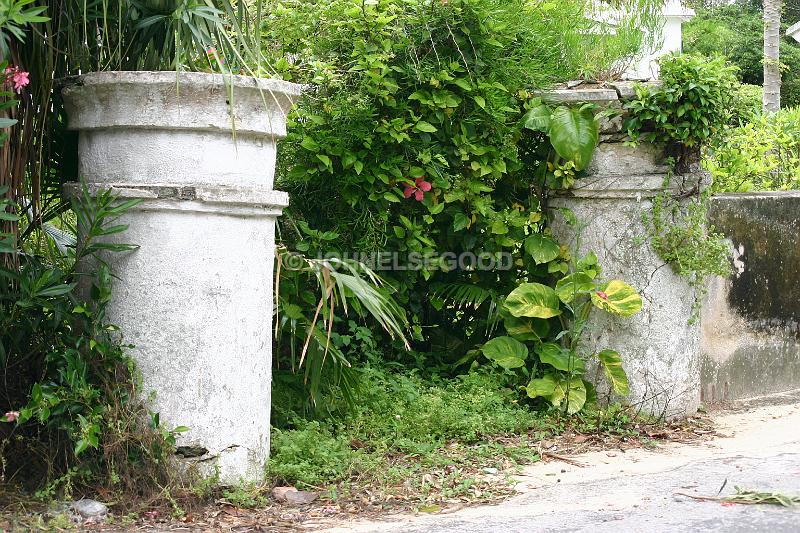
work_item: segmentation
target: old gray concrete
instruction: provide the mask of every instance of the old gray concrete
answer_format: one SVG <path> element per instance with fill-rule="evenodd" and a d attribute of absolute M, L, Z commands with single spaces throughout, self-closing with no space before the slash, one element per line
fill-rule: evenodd
<path fill-rule="evenodd" d="M 123 199 L 138 199 L 142 202 L 118 221 L 130 225 L 126 232 L 111 236 L 109 240 L 140 245 L 136 251 L 108 257 L 118 278 L 107 314 L 109 321 L 120 326 L 143 379 L 143 394 L 168 430 L 181 425 L 189 428 L 177 438 L 179 463 L 206 475 L 217 475 L 222 484 L 263 481 L 269 450 L 273 297 L 274 221 L 288 201 L 287 194 L 272 190 L 277 140 L 285 136 L 285 118 L 301 87 L 281 81 L 196 73 L 154 72 L 105 72 L 87 74 L 63 90 L 70 128 L 79 131 L 79 171 L 91 190 L 112 188 Z"/>
<path fill-rule="evenodd" d="M 630 384 L 630 395 L 622 400 L 657 416 L 672 418 L 693 414 L 700 403 L 700 331 L 698 323 L 689 323 L 695 299 L 695 290 L 657 255 L 649 243 L 649 233 L 642 216 L 652 210 L 652 199 L 663 192 L 670 170 L 663 145 L 642 143 L 635 147 L 625 145 L 626 138 L 619 134 L 622 121 L 602 121 L 600 143 L 584 175 L 569 190 L 553 192 L 550 201 L 552 234 L 582 255 L 591 251 L 596 254 L 606 279 L 620 279 L 632 285 L 642 295 L 643 305 L 641 312 L 629 318 L 621 318 L 598 312 L 593 315 L 588 333 L 584 337 L 584 347 L 590 353 L 609 348 L 620 352 Z M 615 90 L 557 91 L 554 95 L 565 102 L 574 97 L 606 107 L 620 107 Z M 697 173 L 672 177 L 668 187 L 672 191 L 689 190 L 698 185 L 703 176 Z M 570 226 L 560 214 L 562 209 L 568 209 L 577 217 L 578 226 Z M 608 390 L 600 381 L 598 389 L 602 393 Z"/>
<path fill-rule="evenodd" d="M 729 194 L 714 197 L 710 205 L 709 222 L 732 243 L 735 271 L 727 278 L 716 278 L 711 281 L 702 316 L 702 394 L 705 402 L 723 401 L 800 387 L 800 192 L 788 192 Z"/>
<path fill-rule="evenodd" d="M 582 468 L 558 462 L 534 465 L 519 476 L 519 496 L 499 505 L 478 507 L 438 516 L 397 516 L 383 521 L 361 522 L 322 528 L 326 531 L 341 533 L 402 531 L 407 533 L 502 532 L 732 532 L 765 532 L 794 533 L 800 530 L 800 508 L 792 509 L 766 505 L 726 505 L 713 501 L 699 501 L 677 493 L 714 497 L 723 485 L 722 495 L 732 494 L 735 486 L 762 491 L 775 491 L 800 496 L 800 398 L 799 394 L 785 399 L 790 403 L 781 406 L 770 400 L 760 407 L 748 407 L 716 416 L 718 431 L 726 436 L 700 445 L 668 445 L 658 451 L 594 452 L 573 458 L 588 465 Z"/>

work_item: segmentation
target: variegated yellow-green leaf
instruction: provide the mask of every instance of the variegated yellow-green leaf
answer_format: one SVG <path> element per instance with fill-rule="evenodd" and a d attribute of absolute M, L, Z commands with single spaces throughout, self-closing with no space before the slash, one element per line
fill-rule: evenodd
<path fill-rule="evenodd" d="M 541 362 L 549 365 L 557 369 L 565 372 L 582 373 L 585 371 L 585 365 L 582 359 L 569 351 L 554 343 L 544 343 L 535 350 Z"/>
<path fill-rule="evenodd" d="M 586 399 L 587 391 L 582 379 L 578 378 L 573 378 L 570 380 L 562 380 L 557 383 L 552 394 L 549 399 L 554 406 L 561 407 L 566 403 L 566 412 L 569 414 L 574 414 L 580 411 L 586 403 Z"/>
<path fill-rule="evenodd" d="M 554 289 L 545 285 L 537 283 L 524 283 L 511 292 L 506 299 L 505 306 L 512 315 L 516 317 L 523 317 L 540 318 L 544 319 L 558 316 L 561 312 L 559 299 Z"/>
<path fill-rule="evenodd" d="M 605 374 L 615 393 L 624 396 L 629 394 L 629 384 L 627 376 L 622 364 L 621 356 L 614 350 L 607 349 L 600 352 L 597 356 L 603 366 Z"/>
<path fill-rule="evenodd" d="M 495 362 L 502 367 L 509 370 L 516 368 L 522 367 L 528 354 L 528 349 L 524 344 L 510 337 L 503 336 L 492 339 L 483 345 L 481 352 L 488 358 Z"/>
<path fill-rule="evenodd" d="M 592 278 L 587 274 L 583 272 L 577 272 L 560 279 L 556 284 L 556 292 L 563 303 L 571 303 L 577 295 L 587 293 L 593 290 L 595 286 Z"/>
<path fill-rule="evenodd" d="M 526 317 L 520 318 L 509 316 L 504 319 L 504 325 L 507 333 L 511 336 L 520 341 L 540 341 L 546 336 L 550 329 L 547 321 L 541 319 L 529 318 Z"/>
<path fill-rule="evenodd" d="M 618 280 L 612 280 L 593 293 L 591 297 L 592 303 L 597 307 L 606 311 L 625 317 L 635 314 L 641 310 L 642 306 L 642 302 L 641 298 L 634 288 L 622 281 Z"/>
<path fill-rule="evenodd" d="M 547 374 L 539 379 L 532 379 L 526 388 L 527 395 L 531 398 L 543 397 L 549 399 L 553 394 L 558 383 L 558 379 L 552 374 Z"/>
<path fill-rule="evenodd" d="M 555 259 L 559 256 L 561 250 L 558 243 L 548 236 L 536 233 L 529 236 L 524 242 L 524 249 L 534 260 L 538 264 L 546 263 Z"/>

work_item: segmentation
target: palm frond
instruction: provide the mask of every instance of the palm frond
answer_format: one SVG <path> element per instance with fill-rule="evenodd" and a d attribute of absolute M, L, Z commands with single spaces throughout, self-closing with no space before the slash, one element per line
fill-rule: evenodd
<path fill-rule="evenodd" d="M 498 295 L 493 291 L 486 289 L 474 284 L 461 282 L 452 282 L 448 283 L 438 283 L 433 285 L 432 295 L 459 309 L 470 308 L 478 309 L 486 300 L 495 301 Z"/>

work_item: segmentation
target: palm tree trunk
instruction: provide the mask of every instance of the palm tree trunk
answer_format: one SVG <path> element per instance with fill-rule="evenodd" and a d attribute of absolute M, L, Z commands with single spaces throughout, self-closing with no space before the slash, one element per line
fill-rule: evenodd
<path fill-rule="evenodd" d="M 781 72 L 779 59 L 780 27 L 782 0 L 763 0 L 764 10 L 763 14 L 764 20 L 764 83 L 763 108 L 765 113 L 778 111 L 780 107 Z"/>

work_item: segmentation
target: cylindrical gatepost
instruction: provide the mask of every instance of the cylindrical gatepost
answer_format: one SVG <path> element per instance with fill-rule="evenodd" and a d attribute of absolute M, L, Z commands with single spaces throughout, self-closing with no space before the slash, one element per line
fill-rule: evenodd
<path fill-rule="evenodd" d="M 622 131 L 622 117 L 602 121 L 600 143 L 584 178 L 578 179 L 572 189 L 555 194 L 550 200 L 554 235 L 564 242 L 578 243 L 578 253 L 596 252 L 605 277 L 625 280 L 640 292 L 643 302 L 642 312 L 629 318 L 620 318 L 602 312 L 595 315 L 584 340 L 587 348 L 611 348 L 621 353 L 630 384 L 629 403 L 647 413 L 670 418 L 696 413 L 700 399 L 700 331 L 698 323 L 691 323 L 696 290 L 657 255 L 649 243 L 649 231 L 642 214 L 651 212 L 653 198 L 665 191 L 665 180 L 670 173 L 663 147 L 646 143 L 631 147 Z M 618 92 L 612 89 L 554 91 L 545 97 L 551 101 L 596 103 L 603 108 L 621 108 Z M 666 188 L 674 192 L 698 187 L 702 177 L 699 172 L 689 175 L 673 176 Z M 568 225 L 558 212 L 562 207 L 572 211 L 579 222 L 577 226 Z"/>
<path fill-rule="evenodd" d="M 221 484 L 263 480 L 269 452 L 274 243 L 274 221 L 288 203 L 287 194 L 272 190 L 277 140 L 285 136 L 286 115 L 301 92 L 299 86 L 281 81 L 197 73 L 153 72 L 109 72 L 85 74 L 63 91 L 71 129 L 79 131 L 79 171 L 90 190 L 112 188 L 122 199 L 137 198 L 142 202 L 124 215 L 120 223 L 129 225 L 128 231 L 114 238 L 140 246 L 137 251 L 110 257 L 118 281 L 108 311 L 109 321 L 120 326 L 126 341 L 135 345 L 132 353 L 142 374 L 145 394 L 155 393 L 150 407 L 167 427 L 186 426 L 190 429 L 178 437 L 178 450 L 206 474 L 218 473 Z"/>

